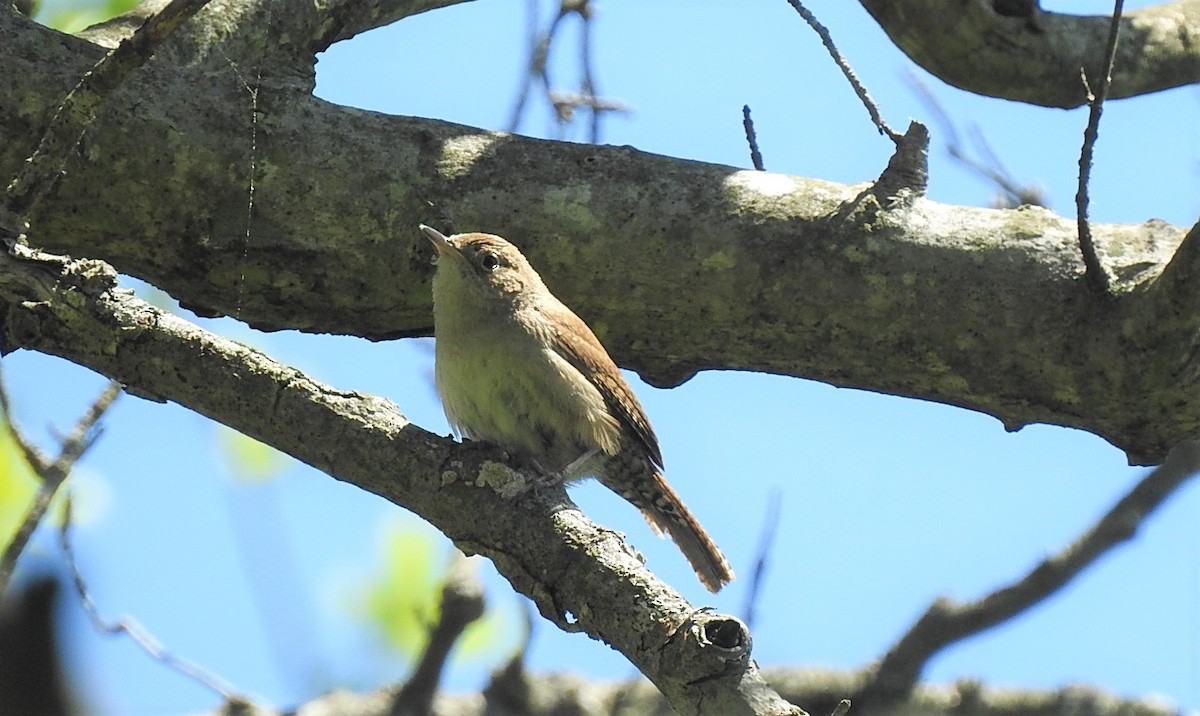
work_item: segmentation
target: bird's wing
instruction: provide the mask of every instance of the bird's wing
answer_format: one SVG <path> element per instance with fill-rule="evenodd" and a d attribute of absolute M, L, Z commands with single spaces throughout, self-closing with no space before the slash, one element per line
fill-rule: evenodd
<path fill-rule="evenodd" d="M 657 439 L 643 409 L 629 385 L 590 328 L 566 306 L 558 304 L 538 307 L 551 319 L 549 323 L 557 328 L 549 339 L 556 353 L 591 380 L 602 396 L 608 408 L 630 435 L 638 441 L 656 466 L 662 468 L 663 461 Z"/>

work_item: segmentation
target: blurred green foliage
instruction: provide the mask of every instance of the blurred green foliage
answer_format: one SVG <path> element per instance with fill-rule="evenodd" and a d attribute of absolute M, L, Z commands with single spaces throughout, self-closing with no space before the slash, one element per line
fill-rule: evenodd
<path fill-rule="evenodd" d="M 421 523 L 407 522 L 389 525 L 383 540 L 384 554 L 377 571 L 362 589 L 361 615 L 388 650 L 414 662 L 425 648 L 430 631 L 439 619 L 442 591 L 455 561 L 466 559 L 433 529 Z M 511 655 L 522 639 L 523 627 L 512 603 L 499 604 L 494 600 L 487 600 L 484 616 L 467 627 L 455 648 L 451 660 L 500 660 Z"/>
<path fill-rule="evenodd" d="M 9 544 L 32 504 L 39 482 L 12 437 L 8 423 L 0 418 L 0 549 Z"/>
<path fill-rule="evenodd" d="M 139 0 L 74 0 L 70 2 L 42 2 L 35 2 L 30 16 L 42 24 L 68 34 L 73 34 L 90 26 L 127 12 L 139 4 Z"/>

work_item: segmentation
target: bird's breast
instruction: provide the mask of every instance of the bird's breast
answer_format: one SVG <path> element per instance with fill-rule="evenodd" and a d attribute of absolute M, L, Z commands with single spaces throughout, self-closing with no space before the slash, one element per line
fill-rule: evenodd
<path fill-rule="evenodd" d="M 534 460 L 544 470 L 557 471 L 593 448 L 612 454 L 618 447 L 621 428 L 609 412 L 599 391 L 586 376 L 546 345 L 545 341 L 519 323 L 491 321 L 462 330 L 437 330 L 435 380 L 449 422 L 465 437 L 491 442 L 526 459 Z"/>

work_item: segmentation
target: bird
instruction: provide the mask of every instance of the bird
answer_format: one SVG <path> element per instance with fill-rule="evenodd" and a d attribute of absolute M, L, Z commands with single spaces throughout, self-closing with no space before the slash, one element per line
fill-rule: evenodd
<path fill-rule="evenodd" d="M 433 280 L 435 355 L 435 384 L 448 422 L 459 436 L 497 445 L 519 461 L 534 468 L 542 479 L 565 485 L 592 476 L 639 509 L 655 533 L 670 535 L 707 589 L 715 593 L 735 577 L 724 555 L 662 474 L 663 460 L 658 440 L 638 399 L 610 356 L 587 324 L 552 294 L 518 247 L 498 235 L 469 232 L 448 237 L 423 223 L 419 229 L 437 250 L 437 265 Z"/>

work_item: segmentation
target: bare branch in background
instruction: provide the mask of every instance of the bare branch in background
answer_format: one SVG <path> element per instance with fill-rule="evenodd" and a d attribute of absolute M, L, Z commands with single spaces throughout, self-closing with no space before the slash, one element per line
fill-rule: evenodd
<path fill-rule="evenodd" d="M 64 438 L 58 457 L 52 461 L 25 438 L 13 421 L 6 390 L 0 384 L 0 412 L 8 430 L 30 466 L 41 482 L 34 500 L 12 540 L 5 548 L 0 561 L 0 594 L 5 591 L 19 559 L 34 531 L 41 522 L 59 488 L 68 477 L 75 464 L 94 442 L 101 431 L 96 424 L 120 394 L 120 386 L 114 382 L 108 385 L 79 420 L 71 433 Z"/>
<path fill-rule="evenodd" d="M 910 695 L 926 663 L 946 646 L 995 626 L 1039 603 L 1059 590 L 1115 546 L 1131 538 L 1148 517 L 1200 469 L 1200 442 L 1184 442 L 1171 451 L 1166 461 L 1144 478 L 1081 537 L 1056 555 L 1046 559 L 1024 577 L 976 601 L 962 604 L 947 598 L 938 599 L 886 655 L 872 673 L 856 701 L 874 708 L 903 701 Z"/>
<path fill-rule="evenodd" d="M 1108 293 L 1110 281 L 1109 276 L 1099 261 L 1093 241 L 1088 215 L 1090 174 L 1095 143 L 1098 138 L 1098 129 L 1103 107 L 1110 88 L 1123 8 L 1123 0 L 1116 0 L 1112 17 L 1103 66 L 1104 70 L 1094 94 L 1085 72 L 1081 67 L 1081 77 L 1086 88 L 1089 108 L 1089 118 L 1085 131 L 1079 161 L 1079 178 L 1076 198 L 1079 245 L 1085 266 L 1085 278 L 1092 289 L 1102 296 Z"/>
<path fill-rule="evenodd" d="M 610 100 L 587 94 L 551 91 L 548 95 L 548 99 L 554 108 L 559 121 L 564 124 L 568 124 L 574 119 L 576 111 L 581 108 L 590 109 L 593 120 L 593 141 L 597 141 L 598 129 L 594 124 L 602 113 L 609 111 L 624 113 L 630 112 L 629 107 L 615 100 Z"/>
<path fill-rule="evenodd" d="M 765 171 L 763 160 L 758 144 L 755 128 L 751 116 L 751 111 L 749 105 L 743 105 L 743 125 L 750 152 L 753 167 L 759 171 Z"/>
<path fill-rule="evenodd" d="M 593 98 L 587 105 L 591 110 L 590 134 L 591 142 L 597 144 L 600 140 L 600 123 L 604 111 L 615 111 L 629 112 L 620 103 L 605 101 L 598 98 L 592 59 L 592 38 L 593 32 L 592 17 L 588 0 L 576 0 L 579 13 L 583 23 L 581 30 L 580 55 L 579 61 L 582 73 L 580 93 L 584 98 Z M 556 111 L 559 105 L 555 100 Z"/>
<path fill-rule="evenodd" d="M 782 492 L 775 488 L 769 496 L 766 514 L 763 520 L 761 533 L 754 566 L 750 579 L 744 610 L 744 620 L 748 628 L 753 629 L 756 615 L 756 608 L 763 590 L 767 565 L 771 555 L 780 517 L 780 505 L 782 501 Z"/>
<path fill-rule="evenodd" d="M 392 705 L 391 716 L 418 716 L 430 713 L 441 675 L 450 651 L 468 626 L 483 615 L 485 606 L 483 586 L 475 572 L 472 562 L 457 553 L 442 591 L 438 622 L 430 631 L 429 640 L 420 661 L 409 679 L 397 694 Z"/>
<path fill-rule="evenodd" d="M 818 35 L 831 56 L 848 80 L 856 94 L 863 103 L 878 131 L 889 138 L 899 145 L 904 135 L 897 132 L 884 121 L 878 107 L 847 61 L 837 48 L 829 32 L 803 4 L 798 0 L 787 0 L 793 7 Z"/>
<path fill-rule="evenodd" d="M 621 102 L 600 97 L 597 93 L 597 85 L 592 59 L 592 9 L 589 0 L 561 0 L 559 10 L 545 32 L 539 32 L 537 18 L 538 2 L 531 0 L 526 5 L 529 33 L 530 57 L 526 74 L 518 95 L 509 124 L 508 131 L 515 132 L 519 130 L 534 83 L 540 84 L 546 100 L 553 109 L 559 137 L 564 136 L 567 126 L 575 119 L 577 111 L 582 108 L 590 111 L 589 141 L 599 144 L 601 136 L 601 118 L 608 113 L 628 114 L 631 110 Z M 573 14 L 577 15 L 581 21 L 580 54 L 579 64 L 582 75 L 578 92 L 555 90 L 548 71 L 550 51 L 562 28 L 564 19 Z"/>
<path fill-rule="evenodd" d="M 129 618 L 123 618 L 109 623 L 100 613 L 79 567 L 70 538 L 71 516 L 71 504 L 69 493 L 65 502 L 66 512 L 59 531 L 59 540 L 75 589 L 92 624 L 100 632 L 109 635 L 126 634 L 152 658 L 220 695 L 226 703 L 236 709 L 250 707 L 250 702 L 238 694 L 222 680 L 196 665 L 169 652 L 154 638 L 152 634 L 137 622 Z"/>
<path fill-rule="evenodd" d="M 13 439 L 41 481 L 35 500 L 13 539 L 5 549 L 0 565 L 0 593 L 4 592 L 22 552 L 33 532 L 43 519 L 54 497 L 78 461 L 94 443 L 100 434 L 99 421 L 121 394 L 121 385 L 112 381 L 101 393 L 69 434 L 65 437 L 58 458 L 50 460 L 20 432 L 12 420 L 7 393 L 0 384 L 0 410 Z M 135 622 L 125 619 L 110 624 L 100 616 L 80 571 L 69 537 L 71 521 L 71 501 L 67 493 L 59 539 L 68 569 L 86 612 L 98 630 L 109 634 L 126 633 L 154 658 L 217 692 L 231 705 L 248 703 L 218 680 L 199 668 L 166 652 L 145 629 Z"/>
<path fill-rule="evenodd" d="M 992 201 L 993 208 L 1015 208 L 1025 205 L 1048 207 L 1048 201 L 1041 187 L 1034 184 L 1024 184 L 1013 178 L 993 151 L 978 126 L 973 124 L 971 128 L 971 137 L 981 158 L 977 159 L 964 147 L 955 124 L 933 92 L 912 71 L 906 73 L 907 79 L 941 127 L 946 138 L 947 150 L 950 156 L 968 169 L 994 185 L 1001 193 Z"/>
<path fill-rule="evenodd" d="M 503 668 L 494 671 L 488 684 L 481 693 L 488 702 L 507 704 L 519 712 L 528 712 L 533 710 L 529 703 L 530 697 L 530 685 L 533 679 L 526 668 L 526 661 L 532 641 L 537 622 L 534 618 L 534 612 L 529 603 L 521 604 L 522 622 L 522 637 L 520 646 Z"/>

